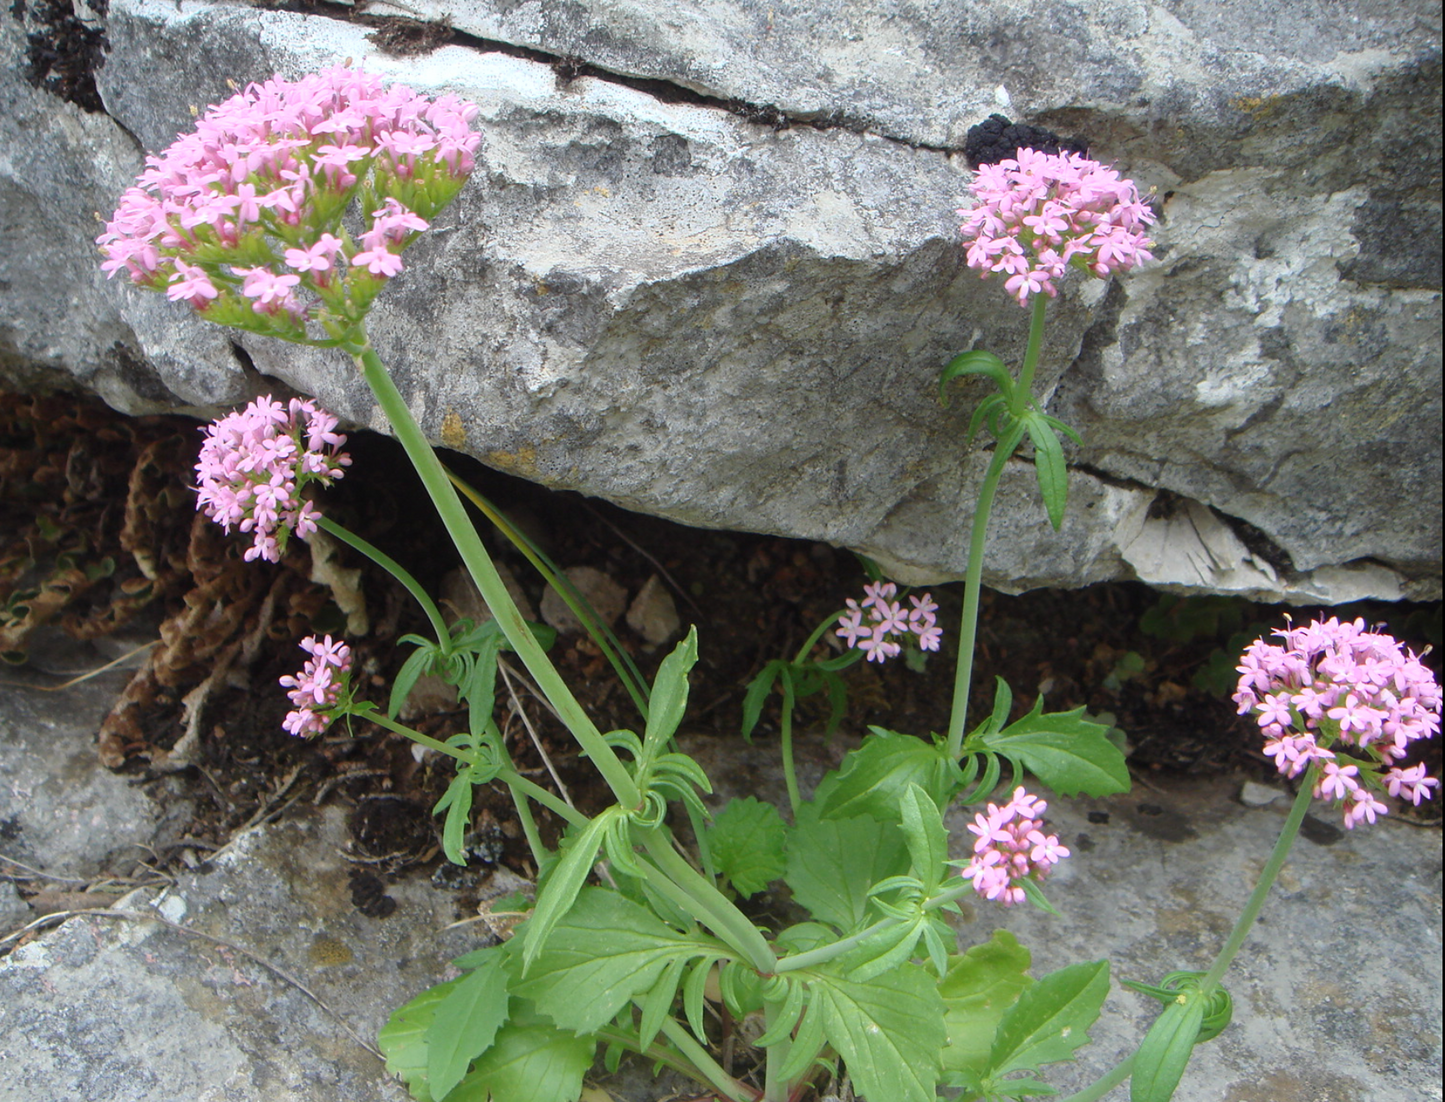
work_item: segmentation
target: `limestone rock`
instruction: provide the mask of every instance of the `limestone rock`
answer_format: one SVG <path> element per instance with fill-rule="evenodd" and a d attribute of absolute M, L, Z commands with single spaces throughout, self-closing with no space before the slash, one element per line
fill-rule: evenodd
<path fill-rule="evenodd" d="M 1017 363 L 1027 317 L 964 266 L 952 211 L 966 200 L 965 130 L 994 111 L 1090 140 L 1093 153 L 1159 193 L 1158 265 L 1113 284 L 1073 282 L 1053 305 L 1040 376 L 1046 407 L 1080 429 L 1069 514 L 1060 535 L 1047 530 L 1027 456 L 1009 464 L 992 533 L 985 582 L 1006 591 L 1140 576 L 1162 587 L 1314 602 L 1440 593 L 1440 88 L 1438 4 L 1152 3 L 1141 0 L 954 1 L 916 9 L 859 1 L 658 5 L 649 0 L 419 0 L 406 8 L 473 36 L 431 52 L 389 56 L 334 10 L 275 11 L 217 0 L 112 0 L 104 17 L 76 9 L 110 43 L 87 109 L 32 85 L 41 7 L 8 20 L 0 37 L 0 185 L 8 226 L 0 245 L 0 374 L 27 387 L 74 379 L 123 409 L 216 411 L 266 387 L 253 368 L 313 395 L 354 423 L 386 429 L 353 367 L 343 358 L 210 327 L 161 297 L 102 280 L 90 238 L 142 161 L 191 124 L 190 110 L 230 94 L 226 82 L 297 75 L 347 58 L 425 91 L 452 91 L 479 102 L 487 141 L 476 176 L 373 310 L 371 336 L 428 432 L 500 469 L 695 525 L 775 532 L 859 549 L 911 583 L 961 575 L 985 450 L 962 443 L 964 419 L 983 391 L 963 386 L 946 411 L 933 400 L 938 368 L 958 351 L 984 346 Z"/>
<path fill-rule="evenodd" d="M 680 629 L 681 623 L 672 595 L 657 575 L 651 575 L 628 608 L 626 618 L 627 624 L 653 648 L 670 640 Z"/>

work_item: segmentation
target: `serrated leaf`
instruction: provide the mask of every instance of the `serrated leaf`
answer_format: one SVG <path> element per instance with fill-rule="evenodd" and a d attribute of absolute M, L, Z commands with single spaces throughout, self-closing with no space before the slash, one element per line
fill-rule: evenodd
<path fill-rule="evenodd" d="M 544 1017 L 521 1007 L 498 1033 L 492 1046 L 475 1063 L 471 1071 L 447 1098 L 445 1102 L 577 1102 L 581 1094 L 583 1077 L 592 1065 L 596 1043 L 592 1037 L 579 1037 L 556 1027 Z"/>
<path fill-rule="evenodd" d="M 541 951 L 554 928 L 572 906 L 582 888 L 612 823 L 626 812 L 614 805 L 590 820 L 585 828 L 565 841 L 561 855 L 538 890 L 536 903 L 532 916 L 524 926 L 523 969 L 524 975 Z"/>
<path fill-rule="evenodd" d="M 435 1019 L 437 1008 L 462 980 L 456 979 L 429 988 L 393 1012 L 377 1035 L 377 1044 L 385 1058 L 386 1071 L 404 1080 L 410 1093 L 417 1102 L 433 1102 L 428 1085 L 428 1049 L 427 1034 Z"/>
<path fill-rule="evenodd" d="M 745 898 L 764 889 L 768 883 L 783 876 L 786 871 L 785 846 L 787 827 L 775 806 L 750 797 L 732 799 L 715 817 L 713 825 L 705 831 L 716 867 Z"/>
<path fill-rule="evenodd" d="M 503 953 L 494 953 L 475 970 L 466 974 L 436 1007 L 434 1019 L 426 1034 L 429 1088 L 436 1099 L 444 1099 L 464 1076 L 472 1061 L 491 1045 L 498 1030 L 507 1019 L 509 999 Z"/>
<path fill-rule="evenodd" d="M 1052 973 L 1028 987 L 1005 1013 L 998 1026 L 989 1055 L 987 1076 L 996 1079 L 1015 1070 L 1036 1070 L 1043 1064 L 1070 1059 L 1077 1048 L 1088 1042 L 1088 1030 L 1097 1018 L 1109 989 L 1108 961 L 1076 964 Z"/>
<path fill-rule="evenodd" d="M 1061 525 L 1067 501 L 1068 478 L 1067 467 L 1060 442 L 1053 428 L 1042 420 L 1040 415 L 1030 412 L 1024 415 L 1024 421 L 1035 448 L 1035 469 L 1040 490 L 1052 527 L 1057 531 Z"/>
<path fill-rule="evenodd" d="M 995 752 L 1035 774 L 1042 782 L 1061 795 L 1074 796 L 1081 792 L 1094 797 L 1129 791 L 1129 776 L 1123 753 L 1106 737 L 1109 727 L 1083 718 L 1085 710 L 1081 707 L 1066 712 L 1043 714 L 1041 696 L 1029 714 L 1000 731 L 983 735 L 978 741 L 981 747 Z"/>
<path fill-rule="evenodd" d="M 612 891 L 593 887 L 583 888 L 570 912 L 556 925 L 543 953 L 535 961 L 523 980 L 513 983 L 513 991 L 531 1000 L 560 1027 L 589 1034 L 607 1024 L 634 997 L 652 989 L 669 965 L 704 955 L 718 956 L 728 952 L 720 943 L 702 934 L 685 935 L 670 928 L 644 907 Z"/>
<path fill-rule="evenodd" d="M 689 691 L 688 674 L 697 661 L 697 631 L 694 625 L 686 637 L 661 663 L 649 698 L 649 707 L 643 745 L 649 755 L 655 755 L 677 729 L 684 717 Z"/>
<path fill-rule="evenodd" d="M 925 886 L 926 894 L 930 894 L 946 873 L 945 863 L 948 858 L 948 831 L 944 824 L 938 805 L 916 784 L 909 784 L 900 803 L 901 829 L 905 837 L 913 867 L 913 873 Z"/>
<path fill-rule="evenodd" d="M 861 745 L 846 756 L 840 769 L 824 778 L 815 795 L 814 802 L 822 818 L 839 819 L 867 815 L 884 821 L 897 822 L 899 802 L 910 784 L 917 784 L 940 807 L 947 806 L 961 781 L 961 774 L 956 763 L 948 755 L 944 745 L 874 727 Z"/>
<path fill-rule="evenodd" d="M 1183 1075 L 1198 1039 L 1206 1008 L 1206 1001 L 1196 990 L 1182 994 L 1167 1005 L 1151 1027 L 1135 1056 L 1130 1086 L 1130 1102 L 1169 1102 Z"/>
<path fill-rule="evenodd" d="M 813 805 L 804 805 L 788 837 L 786 880 L 797 902 L 806 907 L 815 919 L 829 923 L 846 933 L 858 927 L 868 915 L 868 890 L 878 881 L 907 871 L 909 858 L 903 834 L 895 825 L 867 817 L 819 820 Z"/>
<path fill-rule="evenodd" d="M 988 1070 L 989 1056 L 998 1024 L 1007 1010 L 1033 981 L 1027 974 L 1031 955 L 1010 932 L 997 930 L 989 941 L 972 947 L 960 956 L 952 957 L 946 974 L 939 984 L 939 992 L 946 1006 L 945 1021 L 949 1042 L 943 1054 L 945 1068 L 981 1076 Z"/>
<path fill-rule="evenodd" d="M 918 966 L 906 963 L 865 983 L 826 975 L 814 975 L 811 985 L 813 1001 L 819 1005 L 825 1037 L 846 1061 L 849 1075 L 870 1102 L 930 1102 L 936 1098 L 936 1087 L 942 1070 L 941 1053 L 947 1038 L 943 1023 L 944 1007 L 933 979 Z"/>

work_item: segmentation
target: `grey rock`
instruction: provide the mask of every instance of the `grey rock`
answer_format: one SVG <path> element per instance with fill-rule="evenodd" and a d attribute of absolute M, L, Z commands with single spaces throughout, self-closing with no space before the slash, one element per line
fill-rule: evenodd
<path fill-rule="evenodd" d="M 615 624 L 627 606 L 627 592 L 613 579 L 601 570 L 587 566 L 575 566 L 565 569 L 564 574 L 573 587 L 599 619 L 609 628 Z M 584 632 L 583 625 L 555 588 L 549 585 L 545 591 L 541 603 L 542 620 L 563 634 Z"/>
<path fill-rule="evenodd" d="M 1239 793 L 1239 800 L 1245 807 L 1256 808 L 1268 806 L 1286 795 L 1282 790 L 1252 781 L 1246 781 L 1242 786 Z"/>
<path fill-rule="evenodd" d="M 666 642 L 680 630 L 681 623 L 672 594 L 657 575 L 652 574 L 629 606 L 626 615 L 627 624 L 644 639 L 649 646 L 656 647 Z"/>
<path fill-rule="evenodd" d="M 94 735 L 128 676 L 116 670 L 57 692 L 42 691 L 39 686 L 45 679 L 30 675 L 35 687 L 13 684 L 27 679 L 28 670 L 7 671 L 0 717 L 0 817 L 5 839 L 1 852 L 53 876 L 81 880 L 101 874 L 130 875 L 137 861 L 147 855 L 140 847 L 153 842 L 162 825 L 163 810 L 142 787 L 100 765 Z M 71 657 L 85 650 L 71 645 Z"/>
<path fill-rule="evenodd" d="M 1027 457 L 1011 463 L 1002 484 L 984 580 L 1002 590 L 1138 577 L 1162 587 L 1331 604 L 1363 596 L 1428 598 L 1440 594 L 1439 10 L 1423 1 L 1337 5 L 1054 0 L 1022 10 L 1004 0 L 915 8 L 841 0 L 827 6 L 737 2 L 694 8 L 596 0 L 408 4 L 496 45 L 390 58 L 343 20 L 221 3 L 116 0 L 99 22 L 112 47 L 96 78 L 108 115 L 89 114 L 21 81 L 24 26 L 6 23 L 0 133 L 16 153 L 0 163 L 0 188 L 13 224 L 0 244 L 0 370 L 23 385 L 73 377 L 124 410 L 217 409 L 262 387 L 251 367 L 314 395 L 357 424 L 386 427 L 351 365 L 331 355 L 210 328 L 159 297 L 104 282 L 95 269 L 92 211 L 108 211 L 141 162 L 191 123 L 188 109 L 228 95 L 225 81 L 300 74 L 346 57 L 426 91 L 453 90 L 480 103 L 487 142 L 476 178 L 376 305 L 370 331 L 426 431 L 498 468 L 692 524 L 803 536 L 866 552 L 905 582 L 960 576 L 985 452 L 962 444 L 962 419 L 983 391 L 963 386 L 948 411 L 932 399 L 939 365 L 972 346 L 1018 361 L 1027 318 L 962 264 L 952 211 L 966 200 L 963 132 L 993 110 L 1091 139 L 1094 153 L 1160 193 L 1159 264 L 1112 285 L 1073 283 L 1053 306 L 1040 377 L 1047 408 L 1079 427 L 1070 510 L 1060 535 L 1047 532 Z M 773 106 L 800 125 L 780 130 L 723 108 L 732 99 Z M 576 57 L 595 69 L 570 82 L 514 47 Z"/>

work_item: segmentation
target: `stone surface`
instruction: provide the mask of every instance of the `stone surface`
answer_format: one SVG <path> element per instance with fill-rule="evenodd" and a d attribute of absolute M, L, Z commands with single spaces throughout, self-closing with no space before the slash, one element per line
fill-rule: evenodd
<path fill-rule="evenodd" d="M 627 594 L 623 587 L 603 571 L 587 566 L 574 566 L 562 571 L 575 590 L 607 628 L 612 628 L 627 607 Z M 581 634 L 584 630 L 582 623 L 554 587 L 548 585 L 543 595 L 540 608 L 543 621 L 562 634 Z"/>
<path fill-rule="evenodd" d="M 387 885 L 396 909 L 380 920 L 359 913 L 350 894 L 344 807 L 295 808 L 284 821 L 248 830 L 209 865 L 180 876 L 173 888 L 135 892 L 114 906 L 183 926 L 194 934 L 152 922 L 90 916 L 74 918 L 0 959 L 0 1102 L 102 1098 L 110 1102 L 404 1102 L 406 1096 L 365 1046 L 392 1008 L 448 974 L 448 960 L 477 944 L 477 927 L 444 928 L 457 917 L 453 896 L 418 876 Z M 1373 829 L 1342 832 L 1327 846 L 1301 840 L 1227 982 L 1237 1009 L 1229 1031 L 1200 1050 L 1175 1098 L 1180 1102 L 1418 1102 L 1437 1098 L 1441 1019 L 1439 834 L 1386 820 Z M 1005 925 L 1033 950 L 1035 975 L 1083 959 L 1111 958 L 1114 978 L 1153 980 L 1175 967 L 1203 967 L 1222 942 L 1285 816 L 1284 806 L 1248 809 L 1234 799 L 1240 780 L 1194 778 L 1107 800 L 1051 801 L 1049 820 L 1075 854 L 1057 869 L 1048 891 L 1063 917 L 970 903 L 958 928 L 964 946 Z M 774 745 L 683 735 L 683 749 L 698 756 L 725 797 L 750 794 L 784 800 Z M 1049 1076 L 1066 1090 L 1109 1066 L 1147 1027 L 1149 1006 L 1117 985 L 1080 1068 Z M 23 689 L 0 696 L 0 720 L 47 732 L 59 763 L 89 747 L 82 724 L 46 726 L 22 719 L 54 696 Z M 677 1080 L 654 1082 L 630 1061 L 620 1077 L 595 1080 L 615 1102 L 659 1102 L 680 1096 Z M 806 790 L 839 759 L 843 740 L 804 738 L 796 744 L 800 779 Z M 256 960 L 256 956 L 307 987 L 333 1014 Z M 960 856 L 971 838 L 955 813 L 952 846 Z M 0 764 L 17 753 L 9 741 L 0 744 Z M 110 844 L 96 836 L 97 856 Z"/>
<path fill-rule="evenodd" d="M 226 3 L 115 0 L 96 22 L 111 44 L 97 87 L 107 114 L 91 114 L 21 81 L 29 23 L 4 22 L 0 178 L 8 225 L 0 246 L 0 369 L 25 385 L 73 377 L 122 409 L 216 409 L 268 386 L 251 368 L 313 394 L 354 422 L 385 428 L 350 364 L 324 354 L 210 328 L 160 298 L 102 281 L 88 240 L 141 161 L 190 124 L 189 108 L 227 95 L 226 81 L 299 74 L 345 57 L 429 91 L 452 90 L 479 102 L 487 141 L 476 178 L 377 304 L 371 333 L 421 422 L 434 437 L 517 474 L 693 524 L 794 534 L 862 550 L 910 582 L 962 574 L 972 505 L 987 456 L 961 442 L 962 419 L 982 392 L 963 387 L 948 411 L 936 406 L 932 380 L 949 356 L 978 345 L 1018 359 L 1026 316 L 962 266 L 952 211 L 966 198 L 963 132 L 994 110 L 1091 139 L 1094 153 L 1160 193 L 1159 264 L 1112 286 L 1074 283 L 1054 305 L 1040 376 L 1047 407 L 1082 430 L 1069 515 L 1060 536 L 1046 531 L 1026 458 L 1006 471 L 985 580 L 1005 590 L 1137 576 L 1160 586 L 1316 602 L 1440 593 L 1439 8 L 1423 1 L 1331 5 L 1064 0 L 931 5 L 721 3 L 692 8 L 610 0 L 407 4 L 475 36 L 425 54 L 389 57 L 330 8 L 299 14 Z M 544 63 L 562 55 L 579 59 L 570 82 Z"/>
<path fill-rule="evenodd" d="M 629 606 L 626 615 L 627 624 L 644 639 L 649 646 L 656 647 L 668 641 L 680 630 L 681 623 L 672 594 L 658 575 L 651 575 Z"/>

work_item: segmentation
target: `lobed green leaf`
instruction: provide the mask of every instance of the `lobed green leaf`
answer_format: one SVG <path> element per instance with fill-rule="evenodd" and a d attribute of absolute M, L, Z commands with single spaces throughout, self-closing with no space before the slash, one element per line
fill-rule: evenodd
<path fill-rule="evenodd" d="M 717 868 L 742 896 L 750 896 L 764 889 L 768 883 L 783 876 L 787 869 L 785 851 L 787 828 L 777 808 L 750 796 L 740 799 L 734 798 L 715 816 L 713 824 L 705 832 Z"/>
<path fill-rule="evenodd" d="M 995 1033 L 1004 1014 L 1033 981 L 1027 974 L 1031 954 L 1008 931 L 996 930 L 989 941 L 973 946 L 960 956 L 951 957 L 947 972 L 938 986 L 946 1008 L 945 1021 L 949 1044 L 943 1051 L 944 1067 L 950 1070 L 969 1071 L 980 1077 L 987 1072 Z"/>
<path fill-rule="evenodd" d="M 826 776 L 818 788 L 813 801 L 823 818 L 838 819 L 867 815 L 884 821 L 899 821 L 899 804 L 909 784 L 917 784 L 939 808 L 947 806 L 961 783 L 961 773 L 942 743 L 872 727 L 871 733 L 857 749 L 848 754 L 839 770 Z"/>
<path fill-rule="evenodd" d="M 1083 707 L 1066 712 L 1043 714 L 1041 696 L 1030 713 L 1001 731 L 985 734 L 977 740 L 978 747 L 998 753 L 1033 774 L 1060 795 L 1073 796 L 1081 792 L 1094 797 L 1129 791 L 1130 781 L 1124 755 L 1107 736 L 1108 726 L 1085 719 Z"/>
<path fill-rule="evenodd" d="M 909 860 L 904 836 L 898 826 L 865 816 L 843 819 L 818 819 L 815 805 L 805 803 L 788 835 L 786 880 L 797 902 L 806 907 L 813 917 L 846 933 L 862 925 L 868 914 L 868 892 L 880 880 L 906 872 Z"/>
<path fill-rule="evenodd" d="M 580 1037 L 558 1028 L 544 1017 L 522 1007 L 498 1033 L 493 1044 L 474 1064 L 471 1071 L 447 1098 L 445 1102 L 577 1102 L 581 1094 L 583 1077 L 592 1065 L 596 1044 L 592 1037 Z"/>

